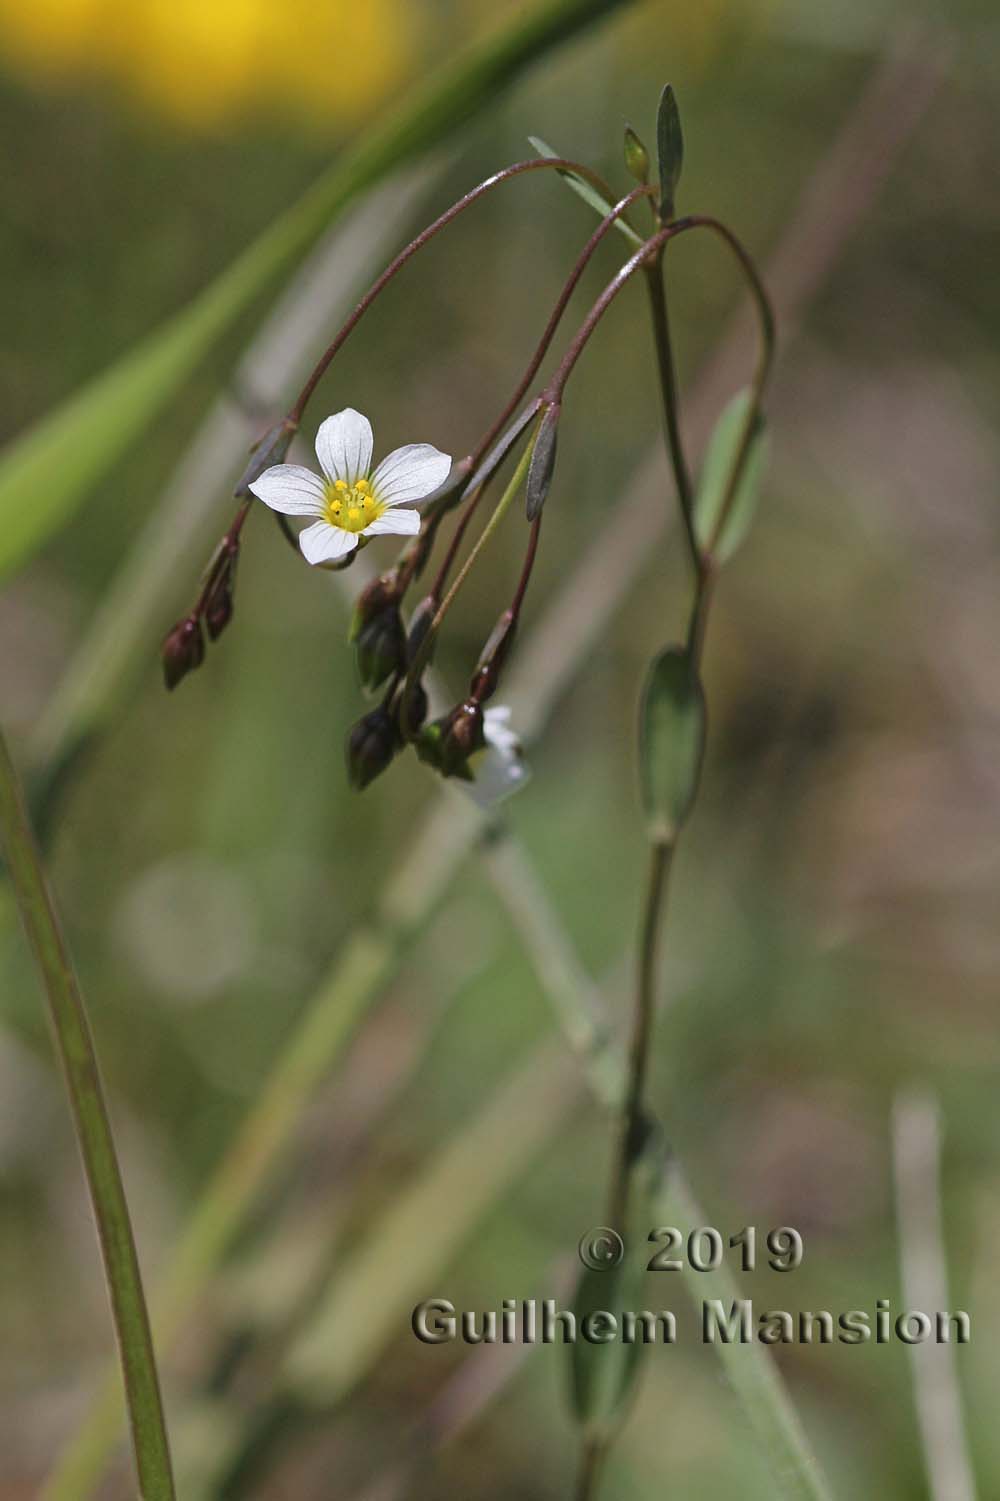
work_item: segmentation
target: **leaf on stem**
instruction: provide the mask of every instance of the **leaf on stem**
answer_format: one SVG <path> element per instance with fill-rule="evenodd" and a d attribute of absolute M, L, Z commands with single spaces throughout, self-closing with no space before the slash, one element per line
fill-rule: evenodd
<path fill-rule="evenodd" d="M 676 190 L 681 174 L 683 162 L 683 139 L 680 118 L 673 87 L 668 83 L 663 90 L 659 103 L 657 119 L 657 140 L 660 193 L 659 213 L 661 221 L 665 222 L 673 217 Z"/>
<path fill-rule="evenodd" d="M 534 522 L 541 512 L 551 485 L 556 457 L 558 426 L 561 413 L 561 403 L 553 403 L 546 408 L 541 420 L 533 448 L 526 484 L 526 513 L 528 522 Z"/>
<path fill-rule="evenodd" d="M 653 661 L 647 677 L 641 704 L 639 739 L 640 771 L 643 803 L 652 838 L 672 840 L 686 820 L 695 799 L 702 764 L 706 731 L 706 709 L 704 695 L 696 667 L 687 649 L 673 645 L 663 650 Z"/>
<path fill-rule="evenodd" d="M 559 174 L 575 192 L 598 213 L 601 218 L 605 218 L 615 207 L 608 199 L 589 183 L 570 171 L 559 170 Z M 556 158 L 561 155 L 538 136 L 528 136 L 529 143 L 540 156 L 546 158 Z M 641 246 L 643 241 L 636 231 L 619 216 L 615 221 L 615 227 L 636 247 Z"/>
<path fill-rule="evenodd" d="M 746 441 L 747 424 L 751 416 L 752 394 L 748 387 L 732 398 L 718 419 L 708 444 L 694 502 L 695 534 L 700 547 L 711 551 L 717 562 L 723 562 L 732 556 L 747 534 L 755 513 L 767 456 L 767 432 L 763 417 L 759 413 Z M 741 468 L 734 485 L 732 475 L 737 463 Z"/>

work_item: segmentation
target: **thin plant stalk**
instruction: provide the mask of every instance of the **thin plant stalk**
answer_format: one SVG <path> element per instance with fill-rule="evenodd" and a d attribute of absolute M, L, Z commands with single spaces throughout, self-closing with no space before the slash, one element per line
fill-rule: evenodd
<path fill-rule="evenodd" d="M 432 654 L 434 642 L 444 619 L 467 580 L 476 562 L 498 528 L 526 479 L 537 437 L 537 426 L 531 440 L 526 446 L 514 471 L 490 518 L 456 578 L 438 607 L 409 668 L 403 691 L 403 704 L 400 720 L 402 724 L 409 724 L 408 704 L 410 696 Z M 537 529 L 532 535 L 537 543 Z"/>
<path fill-rule="evenodd" d="M 697 671 L 703 651 L 716 574 L 714 551 L 739 486 L 774 356 L 775 322 L 770 301 L 751 257 L 728 228 L 708 216 L 690 216 L 665 227 L 646 245 L 656 247 L 653 257 L 638 251 L 604 290 L 570 347 L 552 384 L 559 394 L 599 318 L 633 272 L 641 267 L 646 271 L 664 417 L 665 442 L 674 474 L 679 507 L 695 574 L 687 648 Z M 677 386 L 672 356 L 662 262 L 672 234 L 701 227 L 718 234 L 736 258 L 752 293 L 759 321 L 760 341 L 747 415 L 730 468 L 720 512 L 709 538 L 702 545 L 696 531 L 693 491 L 680 433 Z M 676 831 L 667 836 L 650 835 L 640 931 L 636 991 L 617 1149 L 613 1160 L 608 1197 L 608 1224 L 626 1233 L 633 1171 L 642 1156 L 651 1122 L 644 1102 L 656 1009 L 659 946 L 676 843 Z M 596 1437 L 585 1433 L 581 1438 L 576 1487 L 576 1501 L 590 1501 L 596 1496 L 604 1461 L 614 1435 L 609 1432 Z"/>
<path fill-rule="evenodd" d="M 629 1197 L 633 1164 L 641 1153 L 645 1134 L 644 1099 L 656 1003 L 659 949 L 675 847 L 674 839 L 654 839 L 650 843 L 641 921 L 635 1004 L 632 1035 L 630 1040 L 619 1144 L 613 1167 L 608 1199 L 607 1223 L 614 1227 L 625 1227 L 628 1221 Z"/>
<path fill-rule="evenodd" d="M 79 985 L 28 819 L 24 796 L 2 732 L 0 732 L 0 841 L 23 924 L 48 1000 L 51 1025 L 62 1065 L 97 1228 L 118 1345 L 140 1494 L 144 1501 L 174 1501 L 175 1494 L 160 1388 L 134 1237 L 91 1033 Z"/>

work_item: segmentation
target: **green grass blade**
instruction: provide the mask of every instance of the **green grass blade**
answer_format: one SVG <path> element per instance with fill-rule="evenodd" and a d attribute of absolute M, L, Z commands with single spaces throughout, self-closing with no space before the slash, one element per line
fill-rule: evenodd
<path fill-rule="evenodd" d="M 626 0 L 549 0 L 490 37 L 463 50 L 388 114 L 383 123 L 359 139 L 297 204 L 270 226 L 225 272 L 178 314 L 0 454 L 0 578 L 10 572 L 43 545 L 176 392 L 200 360 L 252 302 L 296 262 L 345 204 L 392 168 L 437 143 L 488 100 L 531 61 L 596 18 L 621 6 Z"/>
<path fill-rule="evenodd" d="M 62 1063 L 97 1226 L 119 1349 L 140 1491 L 143 1501 L 174 1501 L 175 1492 L 150 1329 L 130 1219 L 92 1039 L 78 982 L 67 950 L 27 816 L 23 794 L 3 736 L 0 731 L 0 842 L 23 923 L 48 1000 L 52 1026 Z"/>
<path fill-rule="evenodd" d="M 746 1343 L 718 1343 L 715 1347 L 731 1389 L 738 1400 L 772 1471 L 776 1496 L 785 1501 L 830 1501 L 831 1493 L 813 1455 L 773 1357 L 757 1340 Z M 664 1224 L 694 1226 L 711 1223 L 697 1205 L 676 1161 L 669 1165 L 656 1198 L 657 1214 Z M 703 1300 L 719 1300 L 727 1308 L 743 1295 L 725 1260 L 716 1268 L 698 1273 L 697 1283 L 690 1277 L 680 1279 L 685 1291 L 691 1296 L 698 1312 Z"/>

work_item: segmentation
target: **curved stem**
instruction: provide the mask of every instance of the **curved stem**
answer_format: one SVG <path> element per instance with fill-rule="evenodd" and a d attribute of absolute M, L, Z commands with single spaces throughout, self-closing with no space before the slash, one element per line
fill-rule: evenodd
<path fill-rule="evenodd" d="M 384 289 L 410 259 L 443 229 L 475 202 L 511 178 L 530 172 L 547 169 L 570 171 L 582 177 L 610 200 L 613 193 L 601 177 L 583 164 L 564 158 L 534 158 L 513 164 L 492 175 L 460 198 L 410 242 L 389 264 L 364 295 L 317 363 L 288 414 L 288 420 L 298 425 L 308 402 L 324 373 L 356 325 Z"/>
<path fill-rule="evenodd" d="M 92 1038 L 81 993 L 29 823 L 22 791 L 3 736 L 0 732 L 0 842 L 24 926 L 49 1003 L 52 1027 L 61 1059 L 97 1228 L 117 1337 L 141 1501 L 174 1501 L 172 1470 L 150 1328 L 131 1223 Z"/>
<path fill-rule="evenodd" d="M 527 547 L 518 584 L 509 608 L 515 622 L 518 620 L 533 569 L 537 552 L 542 517 L 540 513 L 532 523 Z"/>
<path fill-rule="evenodd" d="M 467 460 L 469 473 L 473 475 L 510 420 L 525 395 L 547 352 L 571 297 L 583 273 L 601 242 L 612 227 L 640 197 L 651 195 L 654 190 L 649 186 L 641 185 L 631 191 L 617 202 L 593 232 L 578 256 L 561 291 L 529 363 L 508 402 Z M 468 527 L 482 497 L 485 484 L 467 496 L 465 511 L 452 537 L 431 591 L 432 597 L 437 598 L 443 589 Z M 443 516 L 444 510 L 430 519 L 435 530 Z M 418 559 L 415 555 L 411 574 L 415 572 Z M 426 557 L 430 542 L 421 556 Z"/>
<path fill-rule="evenodd" d="M 574 290 L 598 246 L 613 226 L 639 198 L 651 195 L 654 190 L 648 185 L 640 185 L 619 200 L 598 225 L 582 249 L 562 289 L 530 362 L 508 403 L 478 447 L 474 462 L 478 463 L 501 433 L 522 400 L 536 374 L 549 347 Z"/>
<path fill-rule="evenodd" d="M 734 255 L 745 277 L 754 300 L 761 335 L 757 362 L 751 384 L 751 398 L 731 468 L 719 513 L 710 536 L 702 545 L 703 557 L 710 559 L 722 533 L 737 492 L 740 480 L 760 414 L 763 394 L 773 363 L 775 348 L 775 320 L 770 301 L 752 258 L 737 237 L 721 222 L 709 216 L 693 216 L 691 221 L 694 227 L 707 229 L 719 236 Z"/>
<path fill-rule="evenodd" d="M 437 609 L 408 670 L 403 689 L 400 722 L 404 727 L 410 723 L 409 704 L 414 688 L 430 658 L 434 643 L 444 619 L 465 583 L 473 567 L 496 530 L 526 479 L 537 436 L 537 426 L 531 440 L 525 447 L 517 466 L 493 513 L 455 580 Z"/>

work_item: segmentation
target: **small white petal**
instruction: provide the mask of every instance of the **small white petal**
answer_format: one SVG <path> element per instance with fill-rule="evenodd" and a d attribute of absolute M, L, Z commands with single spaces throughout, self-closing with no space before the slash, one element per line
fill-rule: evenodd
<path fill-rule="evenodd" d="M 497 731 L 517 740 L 516 734 L 506 728 L 509 724 L 512 712 L 509 705 L 495 705 L 484 709 L 484 733 L 488 742 L 497 739 Z"/>
<path fill-rule="evenodd" d="M 269 468 L 248 486 L 251 492 L 271 508 L 286 515 L 320 515 L 323 510 L 326 490 L 325 481 L 304 466 L 282 464 Z"/>
<path fill-rule="evenodd" d="M 349 485 L 353 485 L 359 477 L 367 476 L 370 467 L 373 448 L 373 433 L 368 419 L 352 408 L 348 408 L 328 418 L 321 424 L 316 436 L 316 453 L 323 471 L 330 480 L 342 479 Z"/>
<path fill-rule="evenodd" d="M 335 528 L 325 521 L 319 521 L 301 532 L 298 539 L 301 551 L 309 563 L 316 564 L 334 560 L 344 556 L 355 549 L 358 544 L 358 535 L 339 528 Z"/>
<path fill-rule="evenodd" d="M 526 783 L 530 776 L 530 771 L 524 760 L 520 739 L 514 731 L 508 728 L 510 710 L 508 706 L 496 706 L 486 709 L 484 717 L 485 750 L 472 758 L 471 767 L 475 779 L 472 783 L 461 782 L 461 786 L 481 808 L 487 808 L 505 799 Z"/>
<path fill-rule="evenodd" d="M 410 444 L 393 451 L 376 467 L 371 477 L 372 489 L 378 500 L 388 507 L 420 501 L 442 485 L 451 470 L 451 458 L 428 444 Z"/>
<path fill-rule="evenodd" d="M 415 510 L 390 508 L 383 515 L 378 517 L 365 528 L 366 535 L 390 534 L 407 535 L 415 535 L 420 532 L 421 520 L 419 513 Z"/>

